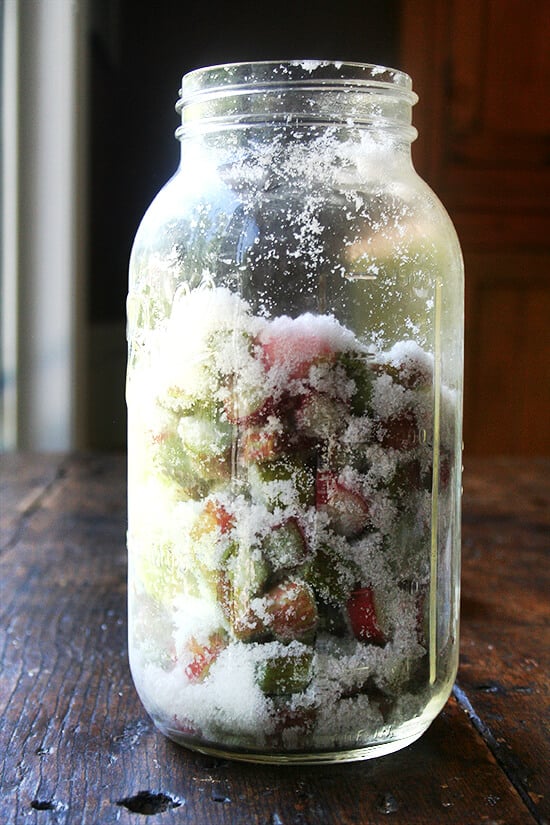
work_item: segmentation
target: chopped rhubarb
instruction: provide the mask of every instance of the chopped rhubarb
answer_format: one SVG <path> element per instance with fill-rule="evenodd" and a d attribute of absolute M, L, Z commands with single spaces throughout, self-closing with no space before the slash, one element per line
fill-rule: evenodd
<path fill-rule="evenodd" d="M 206 534 L 218 531 L 223 535 L 230 531 L 235 525 L 234 516 L 218 501 L 210 498 L 206 503 L 193 529 L 192 534 L 193 538 L 199 538 Z"/>
<path fill-rule="evenodd" d="M 261 343 L 263 351 L 263 360 L 267 369 L 282 369 L 289 379 L 298 379 L 307 377 L 312 364 L 321 360 L 331 358 L 333 354 L 333 350 L 329 341 L 313 332 L 308 332 L 302 329 L 294 329 L 289 325 L 284 334 L 266 334 Z"/>
<path fill-rule="evenodd" d="M 350 311 L 351 329 L 328 314 L 280 315 L 279 297 L 259 313 L 226 287 L 181 292 L 186 324 L 167 319 L 152 336 L 150 383 L 133 427 L 134 444 L 142 443 L 133 464 L 140 497 L 131 514 L 137 525 L 129 532 L 137 577 L 133 587 L 133 660 L 146 689 L 160 707 L 165 726 L 183 737 L 199 737 L 209 746 L 261 753 L 336 752 L 365 744 L 355 738 L 359 726 L 377 741 L 382 723 L 399 729 L 409 710 L 421 714 L 424 695 L 429 702 L 435 695 L 429 681 L 430 594 L 433 544 L 431 487 L 439 494 L 440 530 L 451 522 L 454 497 L 454 396 L 433 373 L 433 357 L 411 341 L 396 341 L 387 352 L 379 350 L 379 331 Z M 451 611 L 441 611 L 437 629 L 445 645 L 451 628 Z M 440 444 L 434 420 L 434 391 L 440 392 Z M 155 402 L 145 400 L 156 386 Z M 172 333 L 163 344 L 165 324 Z"/>
<path fill-rule="evenodd" d="M 352 379 L 356 388 L 351 399 L 351 410 L 354 415 L 360 416 L 365 414 L 368 410 L 372 395 L 372 384 L 374 373 L 366 356 L 362 354 L 351 351 L 346 351 L 340 356 L 340 361 L 348 377 Z"/>
<path fill-rule="evenodd" d="M 241 454 L 243 462 L 260 462 L 273 460 L 277 457 L 280 439 L 280 436 L 278 432 L 259 427 L 250 427 L 244 431 L 242 438 Z"/>
<path fill-rule="evenodd" d="M 272 697 L 273 715 L 273 725 L 266 739 L 271 747 L 278 748 L 285 747 L 286 738 L 290 732 L 301 738 L 309 733 L 314 727 L 319 710 L 314 704 L 295 704 L 295 696 L 280 695 Z"/>
<path fill-rule="evenodd" d="M 190 638 L 187 645 L 187 650 L 191 655 L 191 659 L 185 668 L 185 674 L 190 682 L 199 682 L 204 680 L 208 674 L 211 666 L 227 643 L 223 635 L 217 633 L 209 636 L 208 640 L 208 644 L 202 645 L 193 637 Z"/>
<path fill-rule="evenodd" d="M 353 592 L 346 605 L 348 614 L 354 635 L 358 640 L 375 644 L 383 645 L 386 640 L 378 619 L 374 592 L 371 587 L 364 587 Z"/>
<path fill-rule="evenodd" d="M 252 424 L 262 420 L 262 418 L 269 414 L 272 404 L 272 399 L 265 395 L 262 388 L 252 388 L 243 389 L 234 383 L 225 398 L 223 406 L 226 417 L 231 424 L 245 425 Z"/>
<path fill-rule="evenodd" d="M 318 623 L 318 613 L 314 594 L 311 588 L 305 581 L 295 580 L 287 580 L 271 589 L 266 595 L 266 612 L 269 617 L 268 625 L 274 636 L 280 641 L 289 642 L 293 640 L 306 641 L 314 634 Z"/>
<path fill-rule="evenodd" d="M 256 680 L 260 688 L 264 693 L 272 695 L 283 695 L 300 692 L 306 689 L 312 677 L 313 648 L 302 647 L 297 651 L 290 649 L 281 654 L 274 655 L 259 662 L 256 671 Z"/>
<path fill-rule="evenodd" d="M 359 567 L 353 562 L 347 559 L 333 547 L 324 544 L 317 548 L 315 555 L 304 567 L 303 572 L 304 577 L 321 599 L 326 603 L 334 607 L 338 607 L 346 601 L 352 590 L 354 583 L 361 574 Z"/>
<path fill-rule="evenodd" d="M 345 427 L 347 410 L 344 403 L 325 394 L 312 391 L 304 397 L 295 414 L 297 429 L 311 438 L 326 440 L 339 432 Z"/>
<path fill-rule="evenodd" d="M 296 517 L 290 517 L 280 524 L 275 525 L 263 540 L 262 548 L 271 562 L 274 568 L 279 569 L 283 568 L 294 567 L 304 562 L 307 552 L 306 537 L 302 526 Z"/>
<path fill-rule="evenodd" d="M 408 451 L 415 447 L 418 442 L 419 437 L 417 424 L 412 413 L 408 411 L 384 420 L 380 422 L 379 440 L 383 447 L 397 450 Z"/>
<path fill-rule="evenodd" d="M 368 527 L 370 520 L 370 501 L 358 491 L 350 488 L 339 481 L 337 475 L 329 471 L 319 471 L 317 475 L 316 488 L 316 507 L 325 511 L 329 517 L 331 526 L 336 533 L 348 537 L 354 537 L 360 534 Z"/>

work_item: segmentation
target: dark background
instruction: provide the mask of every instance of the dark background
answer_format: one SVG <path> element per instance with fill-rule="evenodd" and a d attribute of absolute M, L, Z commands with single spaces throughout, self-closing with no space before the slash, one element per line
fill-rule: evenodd
<path fill-rule="evenodd" d="M 315 58 L 380 63 L 395 67 L 398 60 L 399 0 L 363 0 L 359 2 L 335 2 L 325 6 L 310 2 L 200 2 L 113 0 L 93 0 L 92 7 L 90 62 L 90 189 L 89 222 L 90 246 L 88 311 L 91 324 L 124 319 L 129 250 L 139 222 L 151 199 L 177 168 L 180 148 L 173 134 L 179 122 L 174 108 L 182 75 L 193 68 L 219 63 L 265 59 Z"/>

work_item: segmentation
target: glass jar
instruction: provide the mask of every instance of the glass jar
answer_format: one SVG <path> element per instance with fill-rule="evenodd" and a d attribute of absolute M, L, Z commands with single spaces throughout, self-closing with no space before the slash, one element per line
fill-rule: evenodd
<path fill-rule="evenodd" d="M 463 263 L 455 231 L 442 205 L 413 169 L 411 111 L 416 98 L 406 73 L 372 65 L 299 61 L 237 64 L 200 69 L 183 77 L 180 102 L 181 164 L 144 216 L 133 247 L 128 301 L 129 523 L 129 645 L 133 677 L 142 702 L 160 730 L 178 743 L 204 752 L 251 761 L 316 762 L 363 759 L 395 751 L 418 738 L 447 701 L 457 668 L 458 635 L 463 307 Z"/>

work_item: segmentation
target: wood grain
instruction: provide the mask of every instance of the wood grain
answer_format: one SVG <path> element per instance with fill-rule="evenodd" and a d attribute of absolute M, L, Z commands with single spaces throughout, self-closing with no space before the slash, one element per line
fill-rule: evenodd
<path fill-rule="evenodd" d="M 541 648 L 548 623 L 546 555 L 548 531 L 548 462 L 477 463 L 467 468 L 465 483 L 463 656 L 457 693 L 421 740 L 402 752 L 371 762 L 307 768 L 246 765 L 212 759 L 179 748 L 157 733 L 136 697 L 128 669 L 126 635 L 125 460 L 118 456 L 45 457 L 2 457 L 2 523 L 5 539 L 2 552 L 0 731 L 0 823 L 19 824 L 100 825 L 154 821 L 207 825 L 367 825 L 390 822 L 400 825 L 521 825 L 547 822 L 548 740 L 543 729 L 543 713 L 548 701 L 544 672 L 548 660 Z"/>
<path fill-rule="evenodd" d="M 466 464 L 463 528 L 462 623 L 461 663 L 458 680 L 459 689 L 465 693 L 478 727 L 485 726 L 484 735 L 493 753 L 528 806 L 540 821 L 550 821 L 550 685 L 550 585 L 548 571 L 550 551 L 550 460 L 515 461 L 495 459 L 480 465 L 473 463 L 471 473 Z"/>

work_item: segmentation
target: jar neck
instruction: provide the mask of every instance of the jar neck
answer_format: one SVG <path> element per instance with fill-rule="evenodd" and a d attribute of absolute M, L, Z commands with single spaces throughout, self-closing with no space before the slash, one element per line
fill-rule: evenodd
<path fill-rule="evenodd" d="M 370 131 L 386 142 L 400 145 L 404 152 L 417 135 L 412 123 L 412 107 L 417 100 L 410 77 L 403 72 L 370 64 L 326 62 L 311 60 L 230 64 L 195 70 L 183 77 L 177 109 L 181 113 L 182 123 L 175 135 L 181 139 L 222 130 L 269 126 L 353 128 Z"/>

